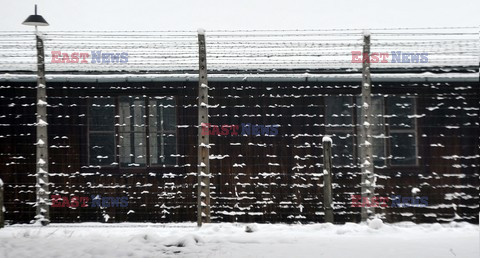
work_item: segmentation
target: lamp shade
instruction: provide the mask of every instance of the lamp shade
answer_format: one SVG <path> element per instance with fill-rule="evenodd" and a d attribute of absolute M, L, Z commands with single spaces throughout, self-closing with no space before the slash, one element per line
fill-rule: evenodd
<path fill-rule="evenodd" d="M 34 14 L 36 15 L 31 15 L 22 23 L 23 25 L 38 26 L 49 26 L 48 22 L 40 15 L 38 15 Z"/>

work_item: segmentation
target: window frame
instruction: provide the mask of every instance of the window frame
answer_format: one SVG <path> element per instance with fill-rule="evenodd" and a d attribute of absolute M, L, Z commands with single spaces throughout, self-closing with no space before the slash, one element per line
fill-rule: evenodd
<path fill-rule="evenodd" d="M 178 114 L 177 96 L 164 96 L 167 97 L 172 97 L 174 102 L 174 106 L 173 108 L 175 112 L 175 117 L 174 115 L 175 122 L 175 126 L 174 130 L 164 130 L 162 131 L 166 134 L 170 132 L 174 132 L 175 136 L 175 149 L 176 153 L 175 154 L 178 154 L 179 145 L 178 128 L 178 123 L 179 119 Z M 177 166 L 178 164 L 178 155 L 175 156 L 174 159 L 175 160 L 174 164 L 170 164 L 158 163 L 152 165 L 150 161 L 151 157 L 150 152 L 150 146 L 148 146 L 147 149 L 147 155 L 149 160 L 147 168 L 148 167 L 168 167 Z M 148 126 L 146 126 L 146 138 L 150 140 L 151 133 L 150 130 L 150 124 L 148 121 Z M 150 111 L 150 98 L 148 98 L 147 109 L 147 115 L 149 119 Z M 157 97 L 164 97 L 162 96 L 146 96 L 154 99 Z"/>
<path fill-rule="evenodd" d="M 86 163 L 89 168 L 94 167 L 99 167 L 108 169 L 135 170 L 141 170 L 150 168 L 177 167 L 179 162 L 178 155 L 173 156 L 174 163 L 168 164 L 162 163 L 152 164 L 150 154 L 150 101 L 160 97 L 172 98 L 174 103 L 173 108 L 175 113 L 174 118 L 175 122 L 175 126 L 174 130 L 166 130 L 165 134 L 169 134 L 173 133 L 175 138 L 174 145 L 175 143 L 175 153 L 178 154 L 179 149 L 178 124 L 179 120 L 178 105 L 178 95 L 162 94 L 142 94 L 138 95 L 133 93 L 125 93 L 127 94 L 105 95 L 101 95 L 89 96 L 86 101 L 87 105 L 87 126 L 86 124 L 87 152 Z M 140 97 L 145 105 L 145 130 L 143 139 L 146 145 L 145 150 L 145 166 L 122 166 L 120 154 L 120 135 L 121 133 L 118 125 L 120 124 L 120 99 L 123 97 L 133 97 L 136 96 Z M 110 164 L 91 164 L 91 147 L 90 136 L 92 132 L 90 129 L 91 119 L 90 121 L 92 100 L 96 98 L 110 98 L 114 100 L 115 109 L 114 116 L 114 126 L 113 130 L 114 140 L 114 161 Z M 100 131 L 93 131 L 94 134 L 103 132 Z"/>
<path fill-rule="evenodd" d="M 346 135 L 350 135 L 352 140 L 351 145 L 352 157 L 353 161 L 349 164 L 341 164 L 335 165 L 341 167 L 350 167 L 356 165 L 355 161 L 357 156 L 356 140 L 355 111 L 355 104 L 352 99 L 356 96 L 352 94 L 341 94 L 337 95 L 331 95 L 323 97 L 324 109 L 324 118 L 325 134 L 328 135 L 338 137 L 337 132 Z M 328 106 L 327 101 L 327 97 L 332 97 L 336 98 L 341 97 L 347 97 L 350 101 L 349 103 L 351 116 L 350 118 L 351 126 L 327 126 L 328 121 L 327 120 L 327 110 Z M 331 154 L 335 157 L 335 152 Z M 336 144 L 334 140 L 333 142 L 334 146 Z"/>
<path fill-rule="evenodd" d="M 416 96 L 405 94 L 387 94 L 388 96 L 380 95 L 383 107 L 382 114 L 382 118 L 385 135 L 383 150 L 385 159 L 382 166 L 375 165 L 375 169 L 383 169 L 403 167 L 418 167 L 420 163 L 418 145 L 419 141 L 418 132 L 418 122 L 416 117 L 412 117 L 413 124 L 412 128 L 393 129 L 390 123 L 390 118 L 389 109 L 387 101 L 388 97 L 411 98 L 412 100 L 412 115 L 416 115 L 418 105 Z M 358 143 L 359 139 L 359 113 L 360 111 L 357 104 L 358 94 L 341 94 L 335 95 L 331 94 L 323 97 L 324 101 L 324 113 L 325 135 L 334 135 L 337 133 L 348 134 L 352 134 L 352 152 L 353 164 L 358 164 L 359 154 L 359 147 Z M 327 126 L 327 102 L 326 97 L 349 97 L 352 108 L 352 127 L 331 127 Z M 399 133 L 412 134 L 414 139 L 414 155 L 413 155 L 415 162 L 411 164 L 395 164 L 393 161 L 393 156 L 392 133 Z M 337 167 L 350 167 L 350 164 L 333 165 Z"/>
<path fill-rule="evenodd" d="M 97 167 L 114 168 L 118 166 L 117 159 L 118 154 L 117 139 L 115 123 L 116 124 L 118 123 L 116 115 L 118 113 L 117 110 L 118 107 L 116 101 L 116 96 L 94 96 L 90 97 L 86 100 L 87 108 L 87 113 L 86 111 L 87 118 L 86 133 L 87 145 L 87 149 L 86 147 L 87 153 L 86 161 L 88 168 L 93 166 Z M 98 131 L 90 130 L 91 118 L 91 113 L 92 99 L 98 99 L 96 98 L 105 99 L 113 99 L 113 105 L 115 105 L 113 131 Z M 93 132 L 93 134 L 109 133 L 113 133 L 113 137 L 114 141 L 113 146 L 113 152 L 114 158 L 112 163 L 100 165 L 91 163 L 91 141 L 90 137 Z"/>
<path fill-rule="evenodd" d="M 419 153 L 418 144 L 419 144 L 418 129 L 418 122 L 416 117 L 412 117 L 413 124 L 412 128 L 396 129 L 392 129 L 392 126 L 390 125 L 391 117 L 387 117 L 386 122 L 386 132 L 388 132 L 387 147 L 387 157 L 392 157 L 388 159 L 388 166 L 396 168 L 399 167 L 406 167 L 419 166 L 420 162 L 418 157 Z M 414 160 L 415 160 L 414 164 L 396 164 L 392 163 L 393 155 L 392 133 L 409 133 L 413 134 L 414 142 L 415 143 L 414 147 Z M 397 94 L 393 96 L 401 98 L 412 98 L 412 108 L 413 116 L 417 115 L 417 97 L 405 94 Z M 384 98 L 385 108 L 385 113 L 389 113 L 389 105 Z"/>

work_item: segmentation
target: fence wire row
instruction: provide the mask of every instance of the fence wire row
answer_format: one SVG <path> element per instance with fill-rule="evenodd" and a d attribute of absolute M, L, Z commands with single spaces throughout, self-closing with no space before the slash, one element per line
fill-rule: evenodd
<path fill-rule="evenodd" d="M 371 53 L 389 54 L 383 57 L 385 62 L 372 62 L 372 68 L 394 68 L 479 66 L 479 32 L 477 27 L 446 27 L 444 28 L 397 29 L 345 30 L 318 30 L 240 31 L 207 31 L 206 36 L 208 67 L 209 71 L 249 70 L 247 71 L 279 70 L 352 69 L 361 69 L 361 63 L 353 62 L 352 51 L 362 51 L 362 38 L 365 33 L 371 34 Z M 198 54 L 197 31 L 117 31 L 113 32 L 99 31 L 47 31 L 39 34 L 44 40 L 47 72 L 77 71 L 82 72 L 155 72 L 194 71 L 198 70 Z M 35 32 L 0 32 L 0 71 L 36 71 Z M 402 53 L 419 54 L 426 54 L 427 58 L 422 60 L 411 60 L 399 62 L 393 59 L 393 55 Z M 124 54 L 126 59 L 101 59 L 101 54 Z M 80 56 L 72 60 L 72 53 L 83 54 L 84 64 Z"/>

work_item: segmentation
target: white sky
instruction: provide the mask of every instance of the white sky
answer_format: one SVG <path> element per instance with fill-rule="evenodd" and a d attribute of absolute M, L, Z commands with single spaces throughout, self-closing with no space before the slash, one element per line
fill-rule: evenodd
<path fill-rule="evenodd" d="M 33 14 L 34 4 L 38 4 L 39 12 L 51 25 L 41 30 L 195 30 L 200 27 L 210 30 L 221 29 L 309 29 L 355 28 L 427 27 L 476 26 L 480 24 L 478 13 L 480 6 L 480 0 L 406 0 L 402 1 L 388 0 L 280 0 L 170 0 L 83 0 L 79 1 L 67 0 L 0 0 L 0 30 L 31 30 L 26 26 L 21 25 L 28 15 Z"/>

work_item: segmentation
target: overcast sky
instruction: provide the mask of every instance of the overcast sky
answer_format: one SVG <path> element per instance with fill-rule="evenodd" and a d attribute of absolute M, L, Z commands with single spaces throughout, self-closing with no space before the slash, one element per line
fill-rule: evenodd
<path fill-rule="evenodd" d="M 406 0 L 402 1 L 386 0 L 331 0 L 327 1 L 317 0 L 179 0 L 166 1 L 162 0 L 87 0 L 76 1 L 68 0 L 0 0 L 0 30 L 28 30 L 29 28 L 20 24 L 34 11 L 34 3 L 38 4 L 39 12 L 51 25 L 45 30 L 195 30 L 201 27 L 207 30 L 224 29 L 302 29 L 359 28 L 423 27 L 466 26 L 478 26 L 480 22 L 478 14 L 480 7 L 480 0 Z"/>

